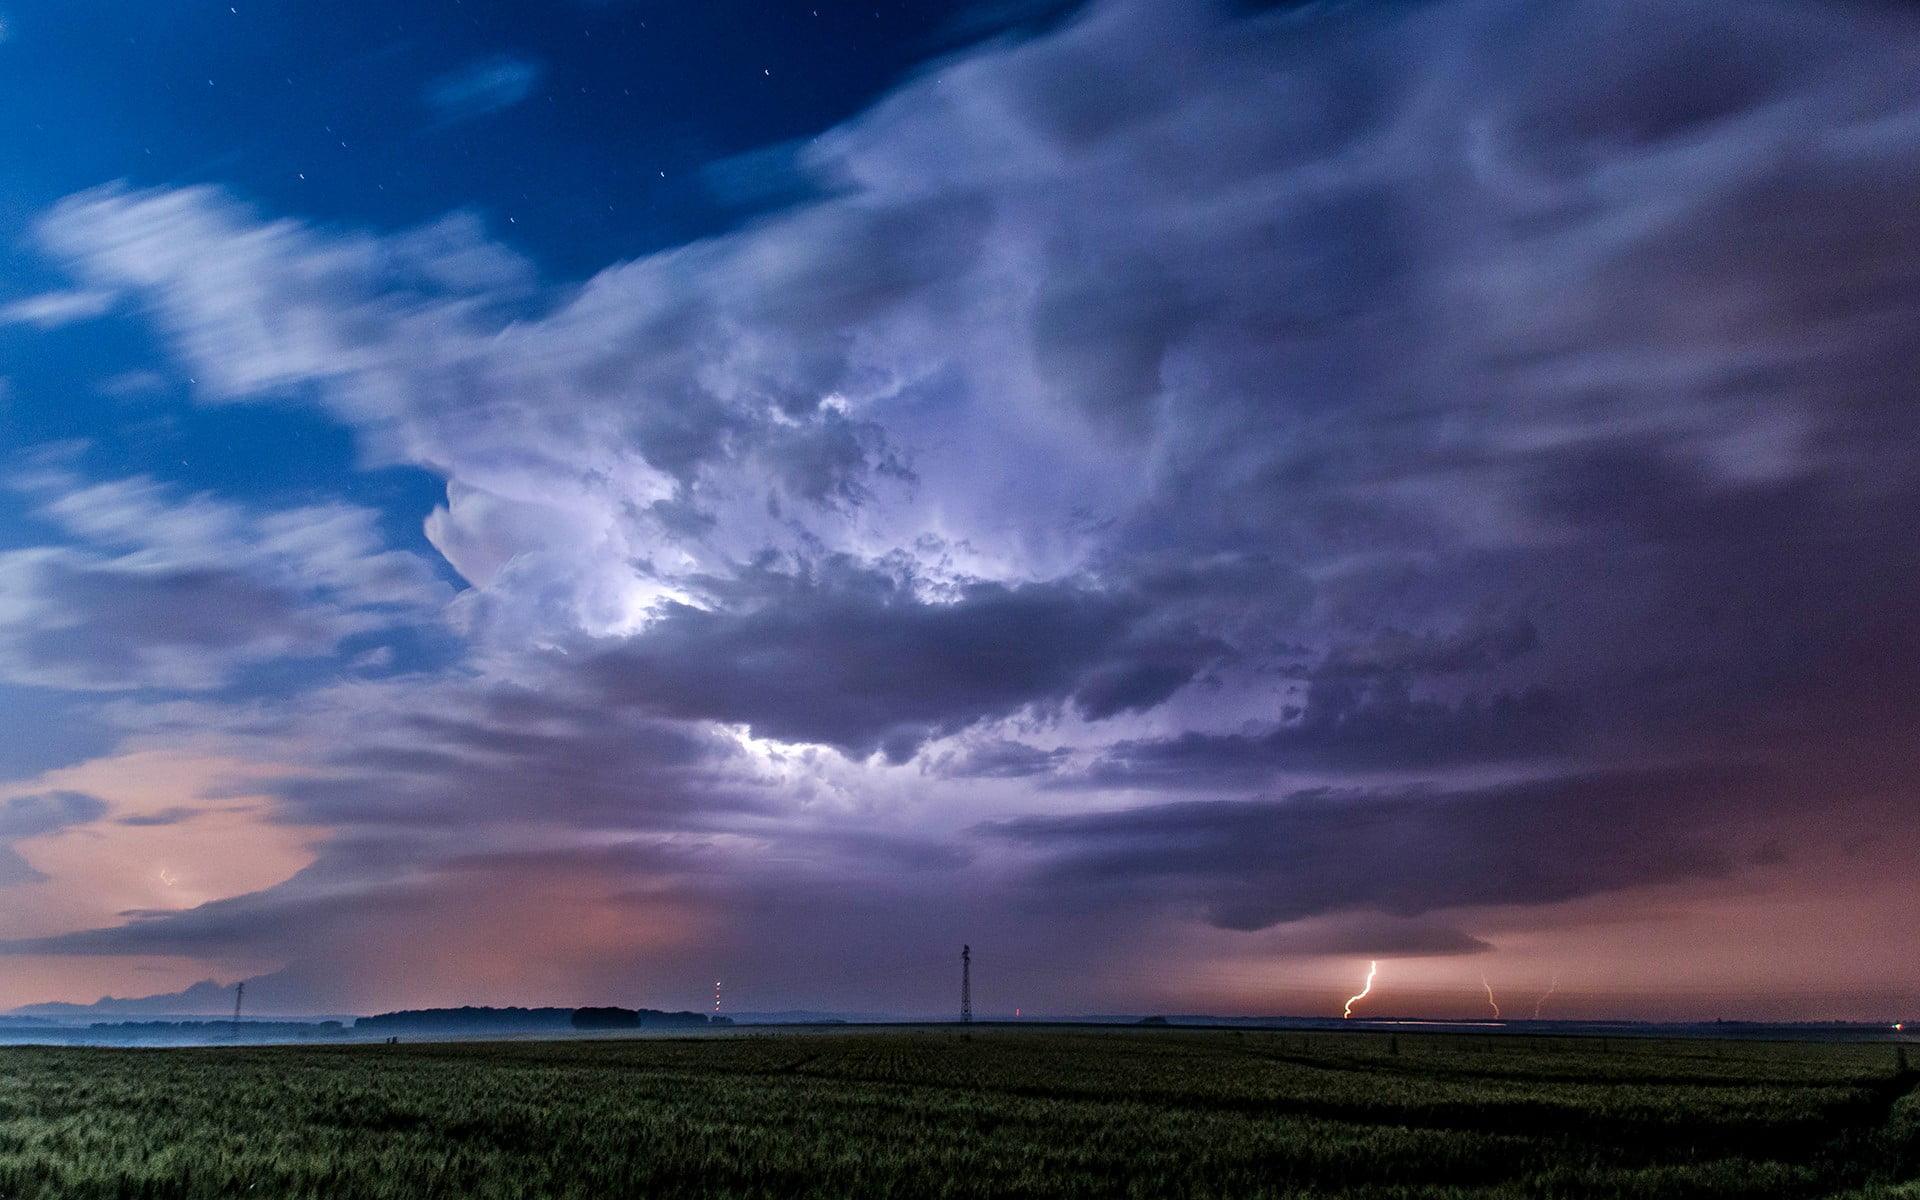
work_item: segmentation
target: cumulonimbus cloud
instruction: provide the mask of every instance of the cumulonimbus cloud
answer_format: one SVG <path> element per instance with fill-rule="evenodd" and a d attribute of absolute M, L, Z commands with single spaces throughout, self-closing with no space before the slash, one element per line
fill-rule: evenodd
<path fill-rule="evenodd" d="M 703 805 L 801 831 L 820 809 L 744 802 L 737 760 L 805 742 L 838 748 L 832 788 L 895 804 L 900 758 L 926 753 L 917 782 L 994 791 L 1012 810 L 969 843 L 1032 859 L 1039 887 L 1151 897 L 1238 929 L 1350 909 L 1530 905 L 1738 873 L 1745 808 L 1698 780 L 1781 760 L 1832 764 L 1798 820 L 1808 840 L 1828 840 L 1913 775 L 1892 751 L 1916 721 L 1920 417 L 1907 401 L 1920 299 L 1920 108 L 1910 82 L 1920 23 L 1899 8 L 1665 0 L 1343 6 L 1239 16 L 1212 4 L 1113 0 L 1031 40 L 1002 42 L 938 65 L 798 155 L 813 195 L 737 230 L 554 287 L 465 216 L 395 237 L 268 219 L 216 189 L 87 192 L 46 216 L 39 238 L 84 289 L 126 297 L 159 326 L 209 403 L 315 403 L 355 430 L 373 460 L 416 463 L 448 480 L 427 535 L 469 585 L 455 606 L 490 682 L 539 680 L 652 748 L 659 772 L 556 717 L 508 706 L 469 723 L 514 750 L 490 756 L 453 724 L 385 728 L 285 794 L 294 810 L 371 825 L 379 809 L 450 825 L 464 787 L 487 821 L 535 820 L 684 830 Z M 1212 808 L 1152 795 L 1200 786 L 1231 797 Z M 1370 858 L 1394 865 L 1367 889 L 1341 868 Z M 512 789 L 504 763 L 567 787 Z M 1767 822 L 1792 827 L 1794 805 L 1769 802 Z M 1416 855 L 1414 833 L 1454 852 Z"/>

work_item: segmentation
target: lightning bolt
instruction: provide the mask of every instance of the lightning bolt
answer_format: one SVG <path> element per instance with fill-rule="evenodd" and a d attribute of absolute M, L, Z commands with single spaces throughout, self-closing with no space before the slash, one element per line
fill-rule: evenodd
<path fill-rule="evenodd" d="M 1536 1020 L 1540 1019 L 1542 1007 L 1557 989 L 1557 972 L 1551 977 L 1549 989 L 1536 1001 L 1533 1015 Z"/>
<path fill-rule="evenodd" d="M 1489 982 L 1483 973 L 1482 980 L 1483 988 L 1485 989 L 1488 1002 L 1493 1011 L 1493 1015 L 1496 1020 L 1501 1019 L 1501 1011 Z"/>
<path fill-rule="evenodd" d="M 1348 999 L 1343 1010 L 1343 1019 L 1350 1018 L 1353 1005 L 1364 998 L 1370 993 L 1377 970 L 1377 961 L 1370 961 L 1369 968 L 1362 991 Z"/>

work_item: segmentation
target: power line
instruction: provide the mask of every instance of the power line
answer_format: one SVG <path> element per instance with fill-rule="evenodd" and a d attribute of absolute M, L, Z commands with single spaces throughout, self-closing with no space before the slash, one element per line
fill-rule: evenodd
<path fill-rule="evenodd" d="M 970 945 L 963 945 L 962 960 L 961 1017 L 962 1023 L 970 1023 L 972 1019 L 972 1010 L 970 988 Z"/>

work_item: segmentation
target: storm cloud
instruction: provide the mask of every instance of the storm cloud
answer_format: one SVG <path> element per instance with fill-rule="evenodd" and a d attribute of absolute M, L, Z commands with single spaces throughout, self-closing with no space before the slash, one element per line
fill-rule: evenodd
<path fill-rule="evenodd" d="M 69 790 L 60 790 L 45 793 L 16 795 L 0 800 L 0 889 L 15 884 L 37 882 L 47 878 L 22 857 L 12 844 L 19 840 L 52 834 L 99 820 L 108 810 L 107 803 L 97 796 Z"/>
<path fill-rule="evenodd" d="M 1034 704 L 1070 702 L 1092 720 L 1155 706 L 1230 649 L 1218 641 L 1155 631 L 1151 610 L 1134 596 L 1064 583 L 968 583 L 931 603 L 915 595 L 910 583 L 881 573 L 838 570 L 832 578 L 760 577 L 772 594 L 730 614 L 680 604 L 663 608 L 645 630 L 598 655 L 590 671 L 609 699 L 678 716 L 743 723 L 763 738 L 834 745 L 860 757 L 879 749 L 898 762 L 928 740 Z"/>
<path fill-rule="evenodd" d="M 1738 815 L 1744 781 L 1737 777 L 1650 773 L 1553 779 L 1466 791 L 1404 790 L 1388 793 L 1316 790 L 1268 802 L 1190 802 L 1065 817 L 1024 817 L 989 825 L 982 832 L 1031 846 L 1051 858 L 1040 877 L 1046 884 L 1090 888 L 1138 904 L 1144 895 L 1197 906 L 1218 926 L 1249 930 L 1331 913 L 1370 909 L 1396 917 L 1417 917 L 1443 909 L 1550 904 L 1629 887 L 1722 876 L 1734 869 L 1736 852 L 1726 835 Z"/>
<path fill-rule="evenodd" d="M 464 585 L 455 596 L 344 503 L 273 513 L 74 475 L 32 495 L 67 540 L 0 554 L 0 676 L 64 689 L 209 691 L 249 664 L 334 653 L 351 632 L 441 621 L 464 640 L 445 670 L 235 704 L 129 701 L 114 713 L 132 738 L 207 738 L 268 766 L 235 781 L 271 796 L 277 818 L 331 831 L 317 867 L 275 891 L 37 943 L 36 953 L 271 951 L 366 918 L 379 896 L 427 914 L 484 892 L 486 871 L 604 898 L 649 880 L 703 915 L 832 892 L 821 913 L 895 911 L 915 872 L 974 871 L 992 904 L 1271 935 L 1285 953 L 1500 953 L 1484 915 L 1739 886 L 1775 857 L 1851 853 L 1867 828 L 1910 839 L 1920 690 L 1919 415 L 1920 303 L 1920 16 L 1896 6 L 1690 0 L 1502 0 L 1236 8 L 1193 0 L 1110 0 L 929 65 L 858 116 L 788 148 L 798 201 L 707 237 L 559 282 L 468 213 L 395 234 L 276 217 L 222 189 L 107 187 L 70 197 L 38 222 L 36 245 L 107 318 L 132 312 L 158 332 L 201 406 L 309 406 L 354 431 L 367 465 L 408 464 L 445 482 L 423 534 Z M 507 91 L 447 80 L 449 117 L 494 110 Z"/>

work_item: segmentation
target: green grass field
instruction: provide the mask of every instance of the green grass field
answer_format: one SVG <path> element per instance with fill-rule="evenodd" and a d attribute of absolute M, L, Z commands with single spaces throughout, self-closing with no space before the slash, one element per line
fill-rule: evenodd
<path fill-rule="evenodd" d="M 1920 1094 L 1889 1046 L 1614 1041 L 1255 1032 L 935 1029 L 673 1039 L 179 1050 L 0 1048 L 0 1198 L 83 1200 L 102 1197 L 376 1197 L 913 1196 L 1849 1196 L 1920 1197 Z"/>

